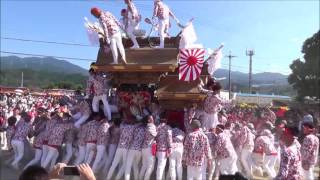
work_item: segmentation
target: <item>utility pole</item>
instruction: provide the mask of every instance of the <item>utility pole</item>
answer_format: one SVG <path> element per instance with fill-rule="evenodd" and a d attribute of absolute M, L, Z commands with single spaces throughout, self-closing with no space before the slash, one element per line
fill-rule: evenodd
<path fill-rule="evenodd" d="M 21 76 L 21 83 L 20 87 L 23 87 L 24 85 L 24 73 L 22 71 Z"/>
<path fill-rule="evenodd" d="M 231 99 L 231 62 L 232 58 L 237 57 L 232 55 L 231 56 L 231 51 L 229 51 L 229 55 L 227 56 L 225 56 L 229 58 L 229 74 L 228 78 L 229 84 L 229 99 Z"/>
<path fill-rule="evenodd" d="M 249 92 L 251 95 L 252 91 L 252 57 L 254 54 L 255 53 L 253 49 L 249 50 L 246 50 L 246 55 L 250 57 L 249 62 Z"/>

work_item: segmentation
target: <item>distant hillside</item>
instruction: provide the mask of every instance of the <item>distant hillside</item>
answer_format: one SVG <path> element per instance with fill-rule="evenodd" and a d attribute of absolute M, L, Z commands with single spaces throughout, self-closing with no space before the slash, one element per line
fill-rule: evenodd
<path fill-rule="evenodd" d="M 278 73 L 265 72 L 263 73 L 257 73 L 252 75 L 252 92 L 254 93 L 267 94 L 284 95 L 291 96 L 295 96 L 296 94 L 295 90 L 288 84 L 287 79 L 287 77 L 289 76 Z M 231 73 L 232 91 L 237 92 L 248 92 L 249 76 L 247 73 L 238 72 L 236 71 L 232 71 Z M 228 70 L 224 69 L 220 69 L 215 72 L 214 76 L 217 77 L 226 77 L 226 79 L 221 81 L 222 84 L 225 89 L 228 89 Z"/>
<path fill-rule="evenodd" d="M 39 57 L 27 57 L 23 58 L 15 56 L 5 56 L 0 59 L 1 70 L 16 69 L 30 69 L 36 71 L 42 71 L 59 73 L 72 74 L 77 74 L 88 75 L 87 70 L 64 60 L 60 60 L 50 57 L 41 58 Z"/>
<path fill-rule="evenodd" d="M 272 85 L 270 84 L 277 85 L 288 85 L 287 78 L 289 76 L 278 73 L 265 72 L 263 73 L 257 73 L 252 75 L 252 84 L 257 85 Z M 248 77 L 249 77 L 248 73 L 244 73 L 236 71 L 232 71 L 231 74 L 232 82 L 235 82 L 242 85 L 248 84 Z M 217 77 L 224 77 L 228 78 L 228 70 L 224 69 L 219 69 L 215 72 L 214 76 Z"/>
<path fill-rule="evenodd" d="M 24 76 L 24 86 L 31 88 L 53 88 L 76 89 L 84 89 L 88 73 L 88 71 L 78 66 L 63 60 L 59 60 L 54 58 L 40 58 L 36 57 L 22 58 L 15 56 L 8 56 L 6 57 L 1 57 L 0 64 L 0 85 L 11 86 L 20 86 L 21 81 L 21 77 L 22 71 Z"/>

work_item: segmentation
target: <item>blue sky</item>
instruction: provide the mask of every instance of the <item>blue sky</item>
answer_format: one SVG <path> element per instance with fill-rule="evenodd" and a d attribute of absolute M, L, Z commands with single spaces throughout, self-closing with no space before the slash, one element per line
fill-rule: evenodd
<path fill-rule="evenodd" d="M 204 44 L 206 48 L 218 47 L 221 42 L 225 44 L 224 52 L 226 56 L 230 50 L 236 57 L 232 63 L 232 70 L 248 72 L 248 58 L 245 54 L 246 49 L 254 48 L 255 52 L 253 59 L 253 72 L 279 72 L 285 74 L 290 74 L 289 64 L 295 59 L 304 56 L 300 53 L 302 44 L 306 38 L 310 37 L 319 30 L 319 1 L 294 0 L 288 1 L 232 1 L 164 0 L 170 7 L 181 22 L 185 22 L 194 17 L 194 26 L 198 36 L 198 42 Z M 109 11 L 118 17 L 120 10 L 126 6 L 122 0 L 102 0 L 98 1 L 90 0 L 66 1 L 59 0 L 53 1 L 24 1 L 20 0 L 12 1 L 1 1 L 1 51 L 6 51 L 67 57 L 95 59 L 99 48 L 95 47 L 72 46 L 15 41 L 3 39 L 3 37 L 75 43 L 84 44 L 89 44 L 83 22 L 83 17 L 86 16 L 94 20 L 89 11 L 91 7 L 97 6 Z M 144 18 L 152 16 L 153 0 L 136 0 L 135 3 Z M 69 60 L 73 63 L 85 68 L 89 67 L 90 61 Z M 173 27 L 170 31 L 172 35 L 178 34 L 178 27 Z M 227 68 L 228 58 L 222 60 L 223 68 Z M 149 25 L 142 24 L 142 28 L 149 30 Z M 9 55 L 2 52 L 1 55 Z"/>

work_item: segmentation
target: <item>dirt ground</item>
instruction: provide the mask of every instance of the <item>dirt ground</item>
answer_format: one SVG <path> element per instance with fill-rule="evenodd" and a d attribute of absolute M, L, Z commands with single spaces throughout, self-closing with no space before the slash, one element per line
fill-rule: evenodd
<path fill-rule="evenodd" d="M 6 162 L 11 156 L 11 152 L 5 151 L 0 151 L 0 180 L 18 180 L 18 178 L 21 172 L 24 165 L 33 158 L 33 152 L 29 150 L 29 152 L 27 149 L 27 156 L 25 156 L 22 162 L 22 166 L 23 165 L 20 170 L 15 170 L 6 164 Z M 320 172 L 319 166 L 317 166 L 314 171 L 316 178 L 315 178 L 316 180 L 319 176 L 319 170 Z M 266 180 L 269 178 L 263 177 L 256 177 L 253 179 L 260 180 Z M 99 177 L 99 175 L 97 175 L 97 179 L 100 180 L 104 180 L 103 178 Z M 184 178 L 186 175 L 186 169 L 184 169 Z M 155 179 L 155 173 L 150 177 Z"/>

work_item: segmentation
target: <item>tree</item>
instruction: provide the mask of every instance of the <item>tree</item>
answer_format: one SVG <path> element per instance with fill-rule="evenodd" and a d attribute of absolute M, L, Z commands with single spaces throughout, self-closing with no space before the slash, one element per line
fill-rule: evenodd
<path fill-rule="evenodd" d="M 307 96 L 319 100 L 320 98 L 320 74 L 319 70 L 320 60 L 320 30 L 310 38 L 306 39 L 302 47 L 302 52 L 304 55 L 304 61 L 298 59 L 294 60 L 290 67 L 292 71 L 288 78 L 288 82 L 293 86 L 293 88 L 297 90 L 298 96 L 298 100 L 303 100 Z"/>

